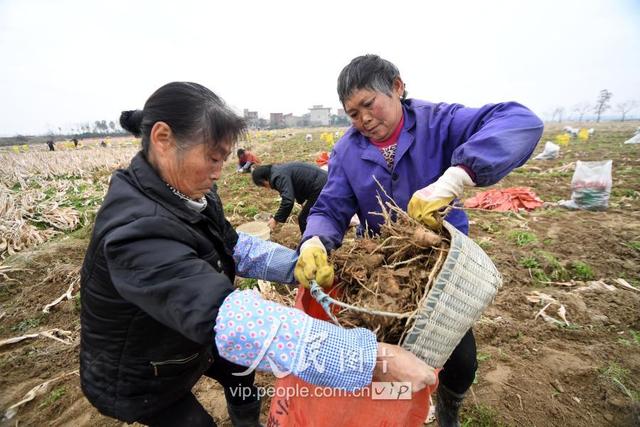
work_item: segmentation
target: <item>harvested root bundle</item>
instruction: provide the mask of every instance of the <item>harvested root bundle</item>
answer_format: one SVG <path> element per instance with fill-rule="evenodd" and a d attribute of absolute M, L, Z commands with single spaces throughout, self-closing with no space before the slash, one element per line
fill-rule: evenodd
<path fill-rule="evenodd" d="M 367 237 L 346 243 L 332 254 L 332 260 L 339 278 L 339 298 L 342 302 L 365 310 L 368 312 L 342 309 L 337 317 L 344 327 L 364 327 L 376 332 L 378 340 L 395 344 L 400 342 L 406 329 L 407 323 L 416 311 L 419 303 L 428 291 L 447 254 L 449 246 L 449 238 L 427 229 L 396 206 L 389 204 L 380 213 L 386 219 L 381 228 L 379 236 L 373 238 Z M 395 316 L 385 316 L 375 312 L 395 313 Z"/>

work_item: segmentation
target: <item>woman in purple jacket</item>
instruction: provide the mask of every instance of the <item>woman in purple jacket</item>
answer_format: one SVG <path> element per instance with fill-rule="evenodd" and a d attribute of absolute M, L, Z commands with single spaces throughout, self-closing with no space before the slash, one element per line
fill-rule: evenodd
<path fill-rule="evenodd" d="M 313 279 L 325 287 L 333 281 L 333 268 L 327 263 L 326 252 L 339 247 L 351 218 L 355 213 L 370 232 L 377 233 L 383 220 L 373 212 L 381 212 L 376 195 L 386 198 L 385 193 L 414 218 L 431 228 L 440 227 L 434 213 L 461 197 L 464 187 L 493 185 L 515 168 L 525 163 L 532 153 L 543 131 L 543 122 L 529 110 L 516 102 L 489 104 L 479 108 L 468 108 L 459 104 L 434 103 L 406 98 L 405 86 L 395 65 L 375 55 L 365 55 L 353 59 L 342 71 L 338 79 L 338 95 L 353 125 L 335 146 L 330 159 L 328 181 L 310 214 L 295 273 L 301 284 Z M 463 397 L 473 381 L 477 367 L 475 339 L 470 329 L 441 370 L 437 414 L 441 426 L 459 426 L 458 413 Z M 453 209 L 445 219 L 464 233 L 468 233 L 468 218 L 461 209 Z M 378 181 L 384 190 L 380 191 Z"/>

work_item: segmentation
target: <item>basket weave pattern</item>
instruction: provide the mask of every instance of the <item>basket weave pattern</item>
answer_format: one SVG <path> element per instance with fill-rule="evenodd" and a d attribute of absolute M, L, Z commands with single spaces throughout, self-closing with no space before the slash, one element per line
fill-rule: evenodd
<path fill-rule="evenodd" d="M 402 347 L 410 351 L 434 368 L 441 368 L 465 334 L 480 317 L 483 312 L 493 300 L 502 283 L 502 277 L 491 260 L 477 244 L 446 221 L 445 227 L 451 236 L 451 247 L 443 265 L 427 295 L 423 299 L 406 336 L 402 343 Z"/>

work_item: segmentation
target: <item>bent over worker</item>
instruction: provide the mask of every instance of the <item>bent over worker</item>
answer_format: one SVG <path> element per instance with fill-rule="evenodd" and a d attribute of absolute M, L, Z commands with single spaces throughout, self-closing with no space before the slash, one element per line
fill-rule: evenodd
<path fill-rule="evenodd" d="M 298 162 L 291 162 L 275 165 L 266 165 L 257 167 L 252 174 L 252 179 L 256 185 L 267 188 L 276 190 L 280 193 L 281 201 L 278 211 L 269 221 L 269 226 L 273 230 L 277 223 L 284 223 L 289 216 L 296 201 L 303 205 L 298 217 L 298 223 L 302 234 L 307 227 L 307 218 L 311 209 L 319 196 L 327 180 L 327 172 L 314 165 Z"/>
<path fill-rule="evenodd" d="M 303 284 L 310 278 L 329 286 L 333 276 L 324 266 L 327 262 L 326 253 L 340 246 L 351 217 L 355 213 L 371 233 L 378 233 L 383 220 L 377 196 L 389 197 L 412 217 L 435 230 L 440 227 L 436 213 L 462 196 L 465 187 L 493 185 L 515 168 L 525 163 L 532 153 L 543 131 L 542 121 L 527 108 L 515 102 L 488 104 L 478 108 L 471 108 L 458 104 L 437 103 L 407 98 L 404 84 L 396 65 L 375 55 L 364 55 L 353 59 L 339 74 L 337 88 L 339 98 L 353 125 L 336 144 L 330 157 L 328 181 L 311 212 L 302 240 L 296 275 Z M 460 407 L 464 396 L 473 381 L 477 367 L 474 334 L 469 330 L 442 369 L 437 395 L 437 417 L 441 426 L 457 426 Z M 462 209 L 453 209 L 446 217 L 447 221 L 466 234 L 468 230 L 468 218 Z M 321 269 L 314 268 L 317 263 L 324 265 Z"/>

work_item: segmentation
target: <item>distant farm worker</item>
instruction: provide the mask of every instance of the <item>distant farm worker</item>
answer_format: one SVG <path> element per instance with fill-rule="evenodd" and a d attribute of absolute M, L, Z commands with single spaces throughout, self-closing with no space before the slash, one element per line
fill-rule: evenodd
<path fill-rule="evenodd" d="M 77 148 L 79 143 L 78 139 L 77 138 L 73 138 L 72 141 L 74 145 L 74 148 Z"/>
<path fill-rule="evenodd" d="M 281 198 L 279 209 L 269 220 L 269 226 L 273 231 L 277 224 L 286 222 L 293 208 L 296 201 L 303 206 L 298 216 L 298 223 L 301 233 L 305 231 L 307 224 L 307 218 L 311 209 L 315 203 L 327 181 L 327 172 L 315 165 L 298 162 L 259 166 L 252 173 L 253 182 L 258 186 L 276 190 L 280 194 Z"/>
<path fill-rule="evenodd" d="M 237 150 L 238 164 L 237 172 L 246 173 L 250 173 L 253 167 L 261 163 L 258 157 L 250 151 L 241 148 Z"/>
<path fill-rule="evenodd" d="M 234 275 L 293 284 L 296 251 L 235 231 L 225 217 L 215 183 L 220 178 L 223 165 L 237 139 L 245 132 L 245 122 L 212 91 L 196 83 L 176 82 L 161 86 L 146 102 L 143 110 L 122 112 L 120 125 L 142 140 L 142 150 L 133 157 L 127 169 L 116 171 L 98 214 L 81 273 L 81 327 L 80 376 L 83 393 L 101 413 L 129 423 L 136 422 L 153 426 L 216 426 L 213 419 L 190 391 L 203 374 L 222 384 L 232 425 L 237 426 L 259 426 L 260 400 L 254 381 L 254 369 L 293 374 L 313 384 L 352 390 L 366 386 L 373 381 L 408 381 L 418 390 L 436 381 L 433 370 L 412 354 L 396 346 L 376 342 L 374 332 L 360 328 L 348 330 L 312 318 L 301 311 L 264 300 L 257 291 L 233 289 Z M 358 354 L 358 358 L 345 361 L 340 354 Z"/>
<path fill-rule="evenodd" d="M 49 151 L 55 151 L 55 147 L 53 139 L 50 139 L 46 141 L 46 143 L 49 149 Z"/>
<path fill-rule="evenodd" d="M 477 108 L 469 108 L 459 104 L 436 103 L 406 98 L 405 85 L 396 66 L 390 62 L 375 55 L 355 57 L 340 73 L 337 86 L 338 96 L 353 125 L 336 144 L 330 157 L 328 182 L 310 214 L 300 249 L 299 268 L 309 280 L 314 278 L 315 264 L 327 264 L 326 253 L 340 246 L 351 217 L 355 212 L 371 233 L 378 233 L 383 217 L 374 214 L 381 211 L 376 195 L 386 200 L 385 193 L 411 216 L 432 229 L 440 229 L 441 221 L 438 212 L 462 196 L 465 187 L 493 185 L 515 168 L 525 163 L 533 151 L 543 131 L 543 122 L 529 110 L 516 102 L 490 104 Z M 438 388 L 437 417 L 441 426 L 457 426 L 463 396 L 473 382 L 477 366 L 474 334 L 469 330 L 444 366 L 440 374 L 440 384 Z M 468 233 L 468 218 L 461 209 L 452 209 L 445 219 L 464 233 Z M 327 273 L 324 267 L 318 270 L 326 278 Z"/>

